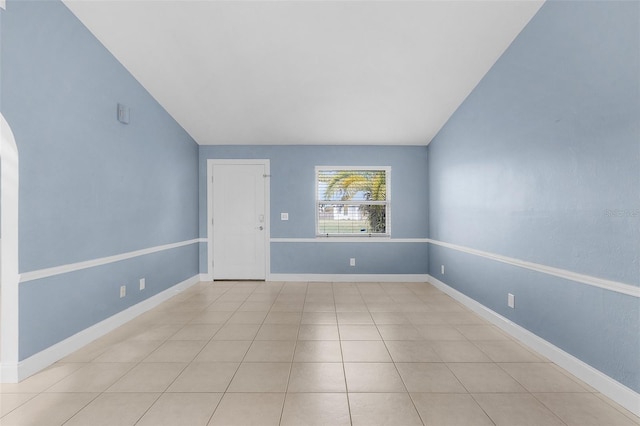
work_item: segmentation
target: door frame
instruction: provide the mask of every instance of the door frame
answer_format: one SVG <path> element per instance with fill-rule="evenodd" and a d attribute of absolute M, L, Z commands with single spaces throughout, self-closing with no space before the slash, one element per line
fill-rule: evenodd
<path fill-rule="evenodd" d="M 264 166 L 265 174 L 264 182 L 265 206 L 265 231 L 264 235 L 265 253 L 265 280 L 268 281 L 271 275 L 270 262 L 270 229 L 271 225 L 270 216 L 270 159 L 207 159 L 207 273 L 212 281 L 214 275 L 213 266 L 213 203 L 213 170 L 215 165 L 260 165 Z"/>

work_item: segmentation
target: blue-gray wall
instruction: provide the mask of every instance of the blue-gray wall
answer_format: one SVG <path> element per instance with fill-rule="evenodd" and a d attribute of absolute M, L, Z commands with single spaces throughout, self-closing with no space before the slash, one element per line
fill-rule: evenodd
<path fill-rule="evenodd" d="M 200 146 L 200 238 L 207 238 L 206 176 L 208 159 L 269 159 L 271 171 L 270 185 L 271 205 L 271 238 L 315 238 L 315 166 L 391 166 L 391 239 L 426 238 L 428 232 L 427 209 L 428 194 L 424 183 L 427 179 L 427 149 L 423 146 L 204 146 Z M 271 242 L 271 273 L 318 274 L 427 274 L 427 246 L 423 243 L 408 242 L 360 243 L 294 242 Z M 201 246 L 201 273 L 207 273 L 207 248 L 204 242 Z M 289 212 L 289 221 L 280 221 L 280 212 Z M 349 257 L 356 257 L 356 267 L 349 267 Z"/>
<path fill-rule="evenodd" d="M 429 145 L 429 229 L 433 239 L 626 284 L 640 286 L 640 2 L 563 2 L 549 1 L 543 7 Z M 636 298 L 432 245 L 429 250 L 430 274 L 561 348 L 636 391 L 640 391 L 640 302 Z M 506 307 L 507 291 L 516 295 L 516 310 Z M 446 275 L 439 273 L 444 263 Z"/>
<path fill-rule="evenodd" d="M 94 37 L 60 1 L 13 1 L 1 13 L 1 109 L 14 133 L 20 156 L 19 271 L 24 273 L 198 238 L 198 147 L 194 141 Z M 21 283 L 19 293 L 20 337 L 20 360 L 25 358 L 183 280 L 198 274 L 198 248 L 196 244 L 89 269 Z M 130 106 L 130 124 L 124 125 L 115 120 L 117 102 Z M 120 285 L 128 285 L 128 297 L 119 299 Z M 143 293 L 138 290 L 138 280 L 145 277 L 147 288 Z"/>

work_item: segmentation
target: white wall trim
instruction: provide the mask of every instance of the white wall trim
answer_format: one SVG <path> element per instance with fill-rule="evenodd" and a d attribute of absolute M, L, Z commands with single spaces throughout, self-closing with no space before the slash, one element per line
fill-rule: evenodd
<path fill-rule="evenodd" d="M 169 288 L 94 325 L 77 333 L 70 337 L 18 363 L 3 363 L 1 367 L 3 383 L 16 383 L 34 374 L 77 350 L 128 322 L 199 282 L 200 276 L 196 275 Z"/>
<path fill-rule="evenodd" d="M 516 339 L 566 370 L 636 415 L 640 417 L 640 394 L 636 392 L 554 345 L 481 304 L 480 303 L 433 277 L 429 276 L 428 281 L 437 288 L 455 299 L 482 317 L 503 330 Z"/>
<path fill-rule="evenodd" d="M 111 256 L 59 266 L 28 272 L 21 274 L 20 279 L 21 283 L 34 280 L 53 276 L 112 263 L 162 251 L 181 247 L 202 242 L 200 238 L 153 247 L 129 252 Z"/>
<path fill-rule="evenodd" d="M 207 263 L 206 274 L 213 277 L 213 225 L 213 196 L 212 198 L 213 184 L 212 180 L 213 174 L 213 165 L 212 160 L 208 159 L 207 162 L 206 187 L 206 199 L 207 223 L 206 227 L 207 231 Z"/>
<path fill-rule="evenodd" d="M 268 281 L 293 281 L 298 282 L 302 281 L 311 282 L 428 282 L 428 274 L 289 274 L 286 273 L 282 274 L 270 274 Z"/>
<path fill-rule="evenodd" d="M 275 243 L 428 243 L 430 239 L 424 238 L 400 238 L 378 237 L 373 237 L 361 236 L 348 237 L 330 237 L 320 236 L 313 238 L 271 238 L 270 242 Z"/>
<path fill-rule="evenodd" d="M 5 9 L 6 9 L 6 0 L 0 0 L 0 8 Z"/>
<path fill-rule="evenodd" d="M 0 358 L 3 362 L 14 363 L 18 361 L 19 329 L 19 293 L 18 289 L 20 280 L 18 259 L 19 249 L 19 237 L 18 233 L 19 219 L 19 158 L 17 146 L 12 130 L 2 114 L 0 112 L 0 153 L 1 171 L 0 180 L 1 192 L 0 206 L 2 210 L 0 226 L 0 231 L 2 236 L 0 254 L 0 328 Z"/>
<path fill-rule="evenodd" d="M 600 278 L 563 269 L 553 267 L 487 252 L 453 244 L 431 239 L 426 239 L 429 243 L 462 252 L 531 270 L 600 288 L 640 298 L 640 287 L 615 281 Z"/>
<path fill-rule="evenodd" d="M 640 298 L 640 287 L 628 284 L 596 277 L 567 270 L 500 255 L 493 253 L 427 238 L 401 238 L 367 237 L 326 237 L 304 238 L 271 238 L 270 243 L 428 243 L 500 262 L 573 281 L 631 296 Z"/>
<path fill-rule="evenodd" d="M 202 282 L 208 282 L 213 281 L 213 276 L 210 274 L 201 274 L 203 273 L 199 274 L 199 280 Z"/>
<path fill-rule="evenodd" d="M 0 384 L 5 383 L 18 383 L 17 362 L 5 362 L 0 364 Z"/>

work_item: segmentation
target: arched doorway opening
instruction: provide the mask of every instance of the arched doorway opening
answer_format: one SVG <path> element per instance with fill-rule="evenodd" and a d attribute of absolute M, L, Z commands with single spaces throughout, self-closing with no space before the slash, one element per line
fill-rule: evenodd
<path fill-rule="evenodd" d="M 18 194 L 19 183 L 18 162 L 18 152 L 13 133 L 3 115 L 0 112 L 0 382 L 10 383 L 18 381 L 18 341 L 18 286 L 19 282 L 18 263 Z"/>

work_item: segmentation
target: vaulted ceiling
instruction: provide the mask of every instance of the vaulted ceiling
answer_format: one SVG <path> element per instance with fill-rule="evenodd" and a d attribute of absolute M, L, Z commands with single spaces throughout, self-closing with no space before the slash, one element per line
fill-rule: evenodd
<path fill-rule="evenodd" d="M 542 5 L 543 0 L 529 1 L 312 1 L 64 0 L 66 5 L 199 144 L 350 144 L 427 145 Z"/>

